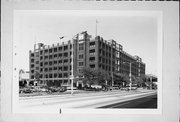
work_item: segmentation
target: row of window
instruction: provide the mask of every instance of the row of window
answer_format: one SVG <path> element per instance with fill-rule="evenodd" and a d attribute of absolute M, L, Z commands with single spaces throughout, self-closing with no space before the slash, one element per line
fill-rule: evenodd
<path fill-rule="evenodd" d="M 43 69 L 48 72 L 49 71 L 57 70 L 62 71 L 66 71 L 71 70 L 71 65 L 69 66 L 64 66 L 54 67 L 44 68 L 40 68 L 40 71 L 43 71 Z M 33 69 L 31 71 L 35 71 Z M 32 73 L 33 73 L 34 72 L 32 72 Z"/>
<path fill-rule="evenodd" d="M 58 57 L 58 55 L 56 54 L 54 55 L 44 56 L 45 61 L 47 59 L 53 59 L 57 57 Z M 65 57 L 68 57 L 68 53 L 63 53 L 65 54 L 60 53 L 59 55 L 59 57 L 63 57 L 61 56 Z M 93 50 L 89 50 L 90 55 L 95 55 L 95 49 L 91 49 Z M 134 61 L 134 59 L 128 58 L 126 58 L 127 59 L 123 61 L 126 62 L 130 62 Z M 84 57 L 84 55 L 83 54 L 79 54 L 79 59 L 83 59 Z M 43 58 L 43 56 L 41 56 L 40 59 L 41 61 Z M 32 64 L 34 61 L 34 59 L 31 59 Z M 105 51 L 104 50 L 102 54 L 105 55 Z M 111 56 L 110 52 L 109 54 L 109 58 Z M 115 57 L 113 54 L 113 59 L 115 59 Z M 108 53 L 106 52 L 107 57 L 108 55 Z M 100 52 L 101 55 L 101 50 L 99 50 Z M 101 62 L 101 59 L 98 60 Z M 37 65 L 39 62 L 36 62 Z M 124 58 L 120 58 L 123 59 L 124 59 Z M 102 61 L 104 62 L 103 59 Z"/>
<path fill-rule="evenodd" d="M 43 74 L 40 74 L 40 78 L 66 78 L 70 77 L 68 76 L 72 74 L 70 73 L 62 73 L 58 74 L 57 73 L 53 74 L 45 74 L 44 77 L 43 76 Z M 34 79 L 34 75 L 31 75 L 31 79 Z"/>
<path fill-rule="evenodd" d="M 62 60 L 57 61 L 56 59 L 56 61 L 44 62 L 45 63 L 41 62 L 40 63 L 41 68 L 43 66 L 50 66 L 54 65 L 63 64 L 71 63 L 71 58 L 70 60 L 66 59 Z M 36 66 L 33 64 L 31 64 L 31 68 L 34 68 Z M 36 61 L 36 64 L 39 64 L 39 61 Z"/>
<path fill-rule="evenodd" d="M 56 52 L 64 50 L 65 51 L 72 48 L 72 45 L 68 46 L 70 45 L 64 45 L 66 46 L 54 47 L 56 48 L 45 49 L 45 51 L 44 52 L 46 53 L 50 52 L 48 53 Z M 43 52 L 44 51 L 41 51 L 40 54 L 44 53 Z"/>

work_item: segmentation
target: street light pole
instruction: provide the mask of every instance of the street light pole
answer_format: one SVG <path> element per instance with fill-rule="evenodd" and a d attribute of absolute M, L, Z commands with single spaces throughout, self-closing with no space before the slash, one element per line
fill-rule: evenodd
<path fill-rule="evenodd" d="M 129 85 L 130 87 L 130 91 L 132 88 L 132 77 L 131 79 L 132 74 L 131 67 L 132 67 L 132 63 L 137 62 L 136 61 L 132 62 L 122 62 L 124 63 L 128 63 L 129 65 L 129 72 L 130 70 L 129 75 L 130 79 L 129 77 L 130 81 Z"/>
<path fill-rule="evenodd" d="M 71 74 L 72 72 L 71 77 L 71 95 L 73 95 L 73 84 L 74 80 L 73 69 L 73 38 L 72 40 L 72 48 L 71 46 L 72 51 L 70 52 L 72 52 L 71 57 L 72 61 L 71 59 L 71 70 L 72 68 Z"/>
<path fill-rule="evenodd" d="M 133 63 L 129 63 L 130 67 L 130 71 L 129 75 L 130 79 L 130 91 L 132 87 L 132 83 L 131 74 L 132 76 L 131 71 L 131 64 Z"/>

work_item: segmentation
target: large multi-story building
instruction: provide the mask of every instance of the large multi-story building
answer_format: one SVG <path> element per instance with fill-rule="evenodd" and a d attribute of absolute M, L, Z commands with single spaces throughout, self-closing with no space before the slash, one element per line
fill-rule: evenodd
<path fill-rule="evenodd" d="M 30 78 L 31 80 L 35 79 L 37 71 L 40 75 L 40 79 L 42 79 L 39 84 L 44 84 L 49 83 L 59 86 L 63 84 L 70 84 L 71 80 L 69 79 L 72 74 L 72 68 L 74 77 L 82 77 L 82 71 L 83 67 L 95 69 L 100 69 L 106 71 L 111 76 L 114 81 L 115 79 L 115 73 L 119 73 L 130 74 L 130 62 L 131 64 L 131 74 L 137 77 L 145 73 L 145 63 L 142 62 L 141 58 L 137 56 L 133 56 L 129 54 L 123 50 L 123 46 L 119 44 L 114 40 L 104 40 L 101 36 L 97 36 L 94 38 L 85 31 L 76 35 L 74 38 L 65 42 L 59 43 L 55 45 L 49 46 L 39 43 L 34 45 L 34 51 L 29 51 L 30 65 L 29 63 L 30 69 Z M 81 83 L 76 81 L 74 85 L 82 85 Z M 73 68 L 72 65 L 72 56 L 73 58 Z M 71 47 L 73 42 L 73 48 Z M 72 54 L 73 51 L 73 56 Z"/>

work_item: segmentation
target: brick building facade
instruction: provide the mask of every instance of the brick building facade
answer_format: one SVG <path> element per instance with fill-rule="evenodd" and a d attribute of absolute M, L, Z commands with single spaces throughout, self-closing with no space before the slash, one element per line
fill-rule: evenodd
<path fill-rule="evenodd" d="M 123 50 L 123 46 L 119 44 L 113 40 L 104 40 L 101 36 L 97 36 L 93 39 L 86 31 L 76 35 L 73 39 L 66 41 L 62 43 L 54 44 L 51 46 L 47 46 L 41 43 L 34 45 L 34 50 L 29 52 L 29 57 L 30 65 L 29 63 L 30 71 L 30 78 L 32 81 L 35 77 L 35 73 L 38 72 L 40 73 L 40 79 L 42 79 L 39 84 L 45 84 L 48 82 L 54 85 L 59 86 L 63 84 L 70 84 L 70 80 L 69 78 L 72 74 L 72 41 L 73 43 L 73 76 L 78 77 L 82 76 L 82 71 L 83 67 L 95 69 L 100 69 L 105 71 L 110 74 L 113 78 L 115 72 L 129 74 L 130 71 L 128 63 L 122 63 L 125 62 L 133 62 L 131 69 L 132 75 L 137 77 L 145 73 L 145 63 L 142 62 L 141 58 L 137 56 L 133 56 L 129 54 Z M 74 86 L 82 83 L 80 82 L 75 82 Z"/>

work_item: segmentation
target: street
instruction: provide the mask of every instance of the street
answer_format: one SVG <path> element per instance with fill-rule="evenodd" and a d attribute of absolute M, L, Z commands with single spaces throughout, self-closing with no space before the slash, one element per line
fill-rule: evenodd
<path fill-rule="evenodd" d="M 44 112 L 46 113 L 51 112 L 55 113 L 59 112 L 59 108 L 157 108 L 157 91 L 153 90 L 137 90 L 127 91 L 116 90 L 107 92 L 87 93 L 83 93 L 71 95 L 72 94 L 42 96 L 37 96 L 24 98 L 20 98 L 19 103 L 19 109 L 17 109 L 21 112 L 25 112 L 32 111 L 36 113 L 41 112 L 39 113 Z"/>
<path fill-rule="evenodd" d="M 124 102 L 117 103 L 105 106 L 98 107 L 101 108 L 139 108 L 137 109 L 142 108 L 157 108 L 157 95 L 153 95 L 149 96 L 133 100 Z"/>

